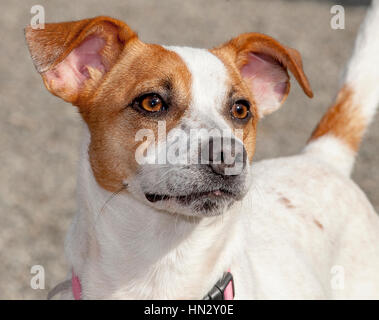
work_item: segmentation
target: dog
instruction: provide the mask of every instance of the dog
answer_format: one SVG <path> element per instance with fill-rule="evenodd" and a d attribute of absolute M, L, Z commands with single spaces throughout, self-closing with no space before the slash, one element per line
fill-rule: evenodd
<path fill-rule="evenodd" d="M 308 97 L 314 96 L 303 69 L 300 53 L 263 34 L 245 33 L 211 50 L 150 44 L 142 42 L 131 28 L 122 21 L 103 16 L 79 21 L 47 24 L 42 29 L 26 27 L 25 34 L 33 62 L 49 92 L 78 107 L 84 124 L 78 179 L 78 211 L 68 232 L 64 248 L 70 267 L 65 281 L 52 290 L 50 297 L 58 294 L 64 299 L 379 299 L 379 218 L 364 193 L 350 178 L 355 156 L 365 131 L 374 116 L 379 100 L 379 2 L 374 1 L 359 34 L 337 98 L 317 126 L 301 154 L 257 162 L 253 161 L 258 120 L 276 110 L 282 105 L 290 90 L 289 70 Z M 207 163 L 160 163 L 155 160 L 177 141 L 169 134 L 175 130 L 185 133 L 213 130 L 232 132 L 230 145 L 212 136 L 199 143 L 186 142 L 208 152 Z M 141 130 L 151 132 L 159 143 L 140 137 Z M 158 136 L 159 126 L 164 123 L 167 134 L 164 138 Z M 229 173 L 238 163 L 241 170 Z"/>

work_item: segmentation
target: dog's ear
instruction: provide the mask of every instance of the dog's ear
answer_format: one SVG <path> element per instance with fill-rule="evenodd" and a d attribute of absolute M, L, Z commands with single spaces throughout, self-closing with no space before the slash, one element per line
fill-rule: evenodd
<path fill-rule="evenodd" d="M 222 56 L 227 59 L 231 59 L 230 63 L 234 63 L 237 67 L 242 77 L 250 89 L 257 105 L 258 110 L 261 117 L 278 109 L 285 100 L 289 92 L 290 84 L 287 69 L 291 71 L 308 97 L 314 97 L 307 78 L 303 70 L 301 57 L 298 51 L 284 46 L 274 39 L 266 35 L 257 33 L 246 33 L 235 38 L 223 45 L 212 50 L 217 54 Z"/>
<path fill-rule="evenodd" d="M 30 26 L 25 28 L 25 35 L 34 65 L 41 75 L 46 86 L 49 91 L 67 101 L 75 104 L 82 94 L 89 93 L 112 67 L 119 57 L 125 44 L 137 35 L 123 22 L 109 17 L 97 17 L 95 18 L 71 22 L 45 24 L 44 29 L 34 29 Z"/>

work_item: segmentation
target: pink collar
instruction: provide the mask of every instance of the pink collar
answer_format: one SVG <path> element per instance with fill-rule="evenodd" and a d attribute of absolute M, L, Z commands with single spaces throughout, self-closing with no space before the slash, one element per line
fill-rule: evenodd
<path fill-rule="evenodd" d="M 81 298 L 81 285 L 80 281 L 78 277 L 74 272 L 72 269 L 72 276 L 71 280 L 72 292 L 75 300 L 80 300 Z"/>
<path fill-rule="evenodd" d="M 204 300 L 234 300 L 234 284 L 233 277 L 229 269 L 223 276 L 213 287 L 203 299 Z M 82 291 L 80 281 L 77 275 L 72 270 L 72 276 L 71 280 L 72 292 L 75 300 L 80 300 Z"/>

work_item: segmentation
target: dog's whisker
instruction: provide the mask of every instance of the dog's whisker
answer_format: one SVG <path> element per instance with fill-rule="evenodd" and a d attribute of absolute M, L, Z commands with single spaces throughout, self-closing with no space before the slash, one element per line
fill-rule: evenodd
<path fill-rule="evenodd" d="M 116 197 L 124 190 L 127 188 L 127 184 L 123 184 L 123 186 L 118 190 L 112 193 L 109 197 L 105 202 L 99 212 L 97 216 L 96 217 L 96 221 L 102 214 L 106 207 L 109 203 L 112 200 Z"/>

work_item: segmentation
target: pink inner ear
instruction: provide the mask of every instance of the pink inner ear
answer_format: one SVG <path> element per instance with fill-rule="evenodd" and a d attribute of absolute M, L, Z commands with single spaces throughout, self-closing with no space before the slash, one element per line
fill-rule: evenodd
<path fill-rule="evenodd" d="M 77 92 L 82 83 L 86 80 L 90 78 L 90 75 L 87 68 L 88 66 L 98 70 L 102 73 L 105 73 L 105 68 L 101 60 L 100 50 L 105 46 L 105 41 L 101 38 L 97 36 L 91 36 L 83 42 L 80 46 L 76 48 L 61 62 L 52 70 L 47 71 L 45 74 L 46 79 L 49 84 L 53 86 L 54 90 L 60 91 L 65 90 Z"/>
<path fill-rule="evenodd" d="M 248 63 L 242 67 L 241 73 L 243 78 L 247 81 L 249 85 L 258 106 L 258 108 L 262 116 L 276 110 L 280 105 L 287 93 L 288 82 L 289 78 L 287 73 L 283 67 L 274 59 L 270 56 L 265 54 L 249 53 L 248 59 Z"/>

